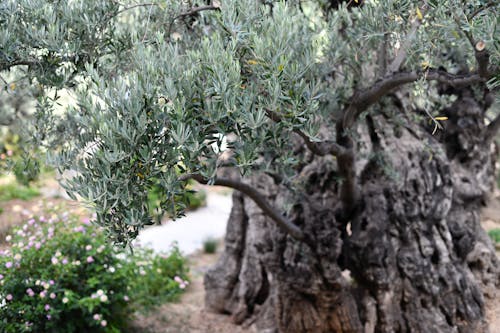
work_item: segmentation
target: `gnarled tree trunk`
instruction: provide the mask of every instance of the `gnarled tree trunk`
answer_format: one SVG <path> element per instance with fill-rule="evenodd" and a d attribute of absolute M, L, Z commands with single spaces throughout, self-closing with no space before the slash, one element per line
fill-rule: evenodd
<path fill-rule="evenodd" d="M 273 178 L 263 175 L 249 180 L 279 207 L 294 202 L 288 217 L 308 235 L 309 242 L 298 241 L 287 235 L 265 216 L 253 201 L 237 192 L 233 194 L 233 207 L 228 225 L 224 252 L 218 262 L 205 276 L 206 304 L 209 309 L 231 315 L 236 323 L 254 324 L 259 332 L 315 332 L 488 332 L 484 317 L 484 295 L 492 297 L 500 284 L 498 261 L 491 243 L 479 223 L 479 209 L 493 186 L 494 166 L 492 153 L 483 119 L 483 109 L 471 97 L 463 96 L 445 113 L 449 118 L 445 129 L 438 135 L 433 135 L 423 126 L 409 120 L 405 110 L 398 110 L 399 117 L 389 116 L 387 110 L 378 110 L 368 117 L 358 133 L 367 140 L 359 140 L 357 167 L 361 198 L 354 214 L 347 225 L 335 217 L 339 179 L 335 158 L 312 157 L 299 172 L 305 185 L 301 197 L 291 197 L 287 189 L 274 183 Z"/>

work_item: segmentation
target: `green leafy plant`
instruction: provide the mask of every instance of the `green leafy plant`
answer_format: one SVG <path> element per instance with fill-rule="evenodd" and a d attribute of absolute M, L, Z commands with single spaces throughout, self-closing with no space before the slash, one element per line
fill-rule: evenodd
<path fill-rule="evenodd" d="M 216 252 L 218 243 L 216 239 L 212 238 L 208 238 L 204 240 L 203 244 L 203 248 L 204 252 L 208 254 L 212 254 Z"/>
<path fill-rule="evenodd" d="M 6 201 L 15 199 L 19 199 L 27 201 L 31 199 L 40 195 L 40 193 L 38 189 L 31 187 L 20 185 L 13 183 L 8 184 L 0 185 L 0 201 Z"/>
<path fill-rule="evenodd" d="M 186 261 L 177 248 L 174 246 L 169 254 L 155 255 L 151 249 L 147 248 L 140 248 L 134 251 L 134 254 L 126 260 L 126 273 L 129 278 L 128 286 L 129 284 L 130 297 L 134 305 L 133 308 L 139 311 L 146 311 L 157 305 L 168 302 L 177 300 L 181 293 L 189 284 L 187 277 L 187 271 Z"/>
<path fill-rule="evenodd" d="M 488 234 L 493 241 L 495 243 L 500 244 L 500 228 L 495 228 L 497 229 L 493 229 L 489 231 L 488 230 Z"/>
<path fill-rule="evenodd" d="M 139 249 L 133 253 L 109 244 L 103 232 L 86 220 L 82 223 L 74 215 L 49 213 L 47 215 L 29 219 L 25 224 L 13 230 L 13 234 L 6 239 L 12 247 L 0 254 L 0 332 L 118 332 L 126 328 L 131 312 L 174 299 L 188 286 L 186 262 L 177 249 L 173 249 L 171 254 L 158 256 L 148 249 Z"/>

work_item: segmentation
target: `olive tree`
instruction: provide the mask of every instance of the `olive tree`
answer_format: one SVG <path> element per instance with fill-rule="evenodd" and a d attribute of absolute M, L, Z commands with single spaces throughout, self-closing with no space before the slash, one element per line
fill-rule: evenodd
<path fill-rule="evenodd" d="M 205 2 L 160 0 L 148 3 L 122 3 L 113 0 L 77 1 L 5 0 L 0 7 L 1 37 L 0 70 L 23 72 L 26 84 L 42 87 L 31 129 L 35 144 L 48 147 L 59 171 L 72 170 L 76 176 L 63 181 L 68 192 L 94 206 L 97 223 L 105 227 L 114 243 L 129 244 L 144 226 L 155 222 L 153 215 L 183 216 L 188 180 L 234 188 L 233 204 L 222 256 L 205 277 L 207 308 L 231 315 L 235 323 L 253 325 L 262 332 L 486 332 L 485 297 L 495 297 L 500 281 L 498 261 L 491 243 L 479 223 L 479 210 L 494 186 L 495 136 L 500 126 L 498 89 L 500 85 L 500 37 L 497 1 L 433 1 L 287 1 L 229 0 Z M 55 91 L 64 88 L 73 92 L 77 102 L 64 113 L 54 111 Z M 159 207 L 148 206 L 148 195 L 159 187 L 163 194 Z"/>

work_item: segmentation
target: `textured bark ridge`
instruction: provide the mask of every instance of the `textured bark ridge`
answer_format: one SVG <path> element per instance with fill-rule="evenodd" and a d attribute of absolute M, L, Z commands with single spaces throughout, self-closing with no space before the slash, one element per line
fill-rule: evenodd
<path fill-rule="evenodd" d="M 357 168 L 362 197 L 357 212 L 347 226 L 336 219 L 338 176 L 335 160 L 326 157 L 310 159 L 300 174 L 305 183 L 302 197 L 291 197 L 286 189 L 275 185 L 270 177 L 260 176 L 250 180 L 277 206 L 285 207 L 287 203 L 295 202 L 288 216 L 307 233 L 311 243 L 298 242 L 278 229 L 251 200 L 236 192 L 233 197 L 234 204 L 227 230 L 225 250 L 216 266 L 207 273 L 205 280 L 207 308 L 229 314 L 235 322 L 247 325 L 254 324 L 259 332 L 367 332 L 486 332 L 483 294 L 493 297 L 500 284 L 499 265 L 491 243 L 479 224 L 479 208 L 492 187 L 494 169 L 489 144 L 484 143 L 485 128 L 480 107 L 472 98 L 462 97 L 446 113 L 449 118 L 443 133 L 433 136 L 425 129 L 408 120 L 404 110 L 398 110 L 399 117 L 390 116 L 383 109 L 366 118 L 366 125 L 359 132 L 366 140 L 360 140 Z"/>

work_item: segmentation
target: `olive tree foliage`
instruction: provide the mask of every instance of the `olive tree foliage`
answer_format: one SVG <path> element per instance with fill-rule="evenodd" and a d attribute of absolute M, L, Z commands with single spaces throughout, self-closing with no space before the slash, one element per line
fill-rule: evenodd
<path fill-rule="evenodd" d="M 439 1 L 371 0 L 354 9 L 341 2 L 334 9 L 328 1 L 286 1 L 227 0 L 208 2 L 158 0 L 146 3 L 105 0 L 83 1 L 7 0 L 0 3 L 0 75 L 39 89 L 37 109 L 31 129 L 35 144 L 51 148 L 51 158 L 61 171 L 74 170 L 76 175 L 64 182 L 68 192 L 92 204 L 97 213 L 97 222 L 107 228 L 116 243 L 129 243 L 143 226 L 154 223 L 147 198 L 152 188 L 161 188 L 164 194 L 159 213 L 177 217 L 182 215 L 186 204 L 186 183 L 188 179 L 235 188 L 248 195 L 285 230 L 298 239 L 305 237 L 301 230 L 286 219 L 286 207 L 271 207 L 256 190 L 244 183 L 219 177 L 220 168 L 235 168 L 242 176 L 263 171 L 287 186 L 299 199 L 303 189 L 294 170 L 301 162 L 293 153 L 297 136 L 313 154 L 337 156 L 342 177 L 339 207 L 347 213 L 356 196 L 356 186 L 352 170 L 356 120 L 373 110 L 369 107 L 395 91 L 404 91 L 414 110 L 423 110 L 438 131 L 444 119 L 433 111 L 451 105 L 454 97 L 436 93 L 440 83 L 455 87 L 486 83 L 487 89 L 477 89 L 476 93 L 488 95 L 486 100 L 494 117 L 499 104 L 498 90 L 500 85 L 500 33 L 498 7 L 495 1 Z M 64 113 L 54 112 L 55 92 L 63 88 L 71 90 L 78 101 Z M 490 124 L 492 133 L 500 126 L 500 119 L 494 118 Z M 10 82 L 4 79 L 4 91 L 8 92 Z"/>

